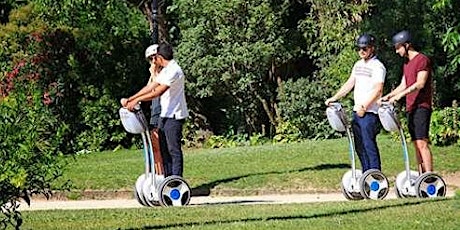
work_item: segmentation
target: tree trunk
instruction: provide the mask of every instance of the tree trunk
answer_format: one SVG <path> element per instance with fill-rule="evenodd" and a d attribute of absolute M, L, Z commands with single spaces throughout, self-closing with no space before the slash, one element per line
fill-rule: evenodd
<path fill-rule="evenodd" d="M 168 40 L 168 31 L 166 26 L 165 15 L 166 9 L 164 0 L 157 0 L 158 2 L 158 13 L 156 23 L 154 20 L 152 13 L 153 14 L 151 6 L 152 0 L 148 0 L 150 1 L 146 1 L 142 2 L 142 6 L 140 6 L 141 10 L 146 17 L 149 23 L 150 32 L 153 34 L 155 23 L 159 24 L 158 25 L 158 43 L 165 42 Z"/>

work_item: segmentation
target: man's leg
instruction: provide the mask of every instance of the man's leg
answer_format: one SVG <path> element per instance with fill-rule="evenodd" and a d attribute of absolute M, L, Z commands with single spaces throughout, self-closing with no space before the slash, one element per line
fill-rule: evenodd
<path fill-rule="evenodd" d="M 167 142 L 167 139 L 165 133 L 165 124 L 167 119 L 165 118 L 160 118 L 159 121 L 159 127 L 158 131 L 160 147 L 160 150 L 163 162 L 164 176 L 166 177 L 172 175 L 172 159 L 169 153 Z"/>
<path fill-rule="evenodd" d="M 160 144 L 159 133 L 157 128 L 153 128 L 155 129 L 150 130 L 151 140 L 153 149 L 154 161 L 155 174 L 160 175 L 164 175 L 163 161 L 162 156 Z"/>
<path fill-rule="evenodd" d="M 363 173 L 367 170 L 369 169 L 369 160 L 365 151 L 362 139 L 361 126 L 361 119 L 363 118 L 358 117 L 356 113 L 354 112 L 353 111 L 352 129 L 354 138 L 355 146 L 354 146 L 360 161 L 362 167 L 362 171 Z"/>
<path fill-rule="evenodd" d="M 433 169 L 432 154 L 429 145 L 429 130 L 431 115 L 431 110 L 424 108 L 417 108 L 412 112 L 411 112 L 408 120 L 409 130 L 411 134 L 412 139 L 415 148 L 417 160 L 419 167 L 419 173 L 429 172 L 434 170 Z"/>
<path fill-rule="evenodd" d="M 178 120 L 170 118 L 167 118 L 165 124 L 165 132 L 166 140 L 170 157 L 171 155 L 172 166 L 171 170 L 172 175 L 183 176 L 183 155 L 181 147 L 182 133 L 183 120 Z"/>
<path fill-rule="evenodd" d="M 376 137 L 379 131 L 379 119 L 377 115 L 373 113 L 366 113 L 364 117 L 362 117 L 361 122 L 361 131 L 363 144 L 368 162 L 368 169 L 376 169 L 381 170 L 381 163 L 379 150 L 377 144 Z"/>
<path fill-rule="evenodd" d="M 161 147 L 160 142 L 163 140 L 160 140 L 159 129 L 160 115 L 161 111 L 160 98 L 154 98 L 152 101 L 151 107 L 150 130 L 151 140 L 153 149 L 155 173 L 158 175 L 165 175 L 163 159 L 161 151 Z"/>
<path fill-rule="evenodd" d="M 421 173 L 434 171 L 433 170 L 432 154 L 427 140 L 425 139 L 421 139 L 423 140 L 416 140 L 414 141 L 414 145 L 416 150 L 416 154 L 419 166 L 419 172 Z"/>

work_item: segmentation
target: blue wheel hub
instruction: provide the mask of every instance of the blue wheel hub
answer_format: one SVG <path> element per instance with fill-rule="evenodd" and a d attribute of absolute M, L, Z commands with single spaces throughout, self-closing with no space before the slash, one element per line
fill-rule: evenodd
<path fill-rule="evenodd" d="M 170 198 L 174 200 L 176 200 L 180 198 L 180 193 L 178 189 L 172 189 L 170 193 Z"/>
<path fill-rule="evenodd" d="M 378 191 L 380 186 L 378 182 L 377 181 L 373 181 L 370 185 L 370 189 L 373 191 Z"/>
<path fill-rule="evenodd" d="M 427 193 L 430 195 L 434 195 L 436 192 L 436 186 L 435 186 L 431 184 L 427 186 Z"/>

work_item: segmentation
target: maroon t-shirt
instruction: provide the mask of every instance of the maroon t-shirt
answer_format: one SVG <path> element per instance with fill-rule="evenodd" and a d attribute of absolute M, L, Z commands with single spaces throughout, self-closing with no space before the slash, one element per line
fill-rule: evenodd
<path fill-rule="evenodd" d="M 424 86 L 421 90 L 417 90 L 413 92 L 406 95 L 406 111 L 410 112 L 416 108 L 421 107 L 431 109 L 433 97 L 432 69 L 430 59 L 426 56 L 420 53 L 414 57 L 414 58 L 404 65 L 403 72 L 404 72 L 406 87 L 409 87 L 416 82 L 418 72 L 423 71 L 428 71 L 428 77 L 426 82 Z"/>

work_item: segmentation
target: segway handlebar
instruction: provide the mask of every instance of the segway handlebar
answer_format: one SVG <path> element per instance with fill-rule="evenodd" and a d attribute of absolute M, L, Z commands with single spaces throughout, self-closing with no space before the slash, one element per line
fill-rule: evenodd
<path fill-rule="evenodd" d="M 122 124 L 126 131 L 133 134 L 139 134 L 144 133 L 147 129 L 148 131 L 148 123 L 141 109 L 140 105 L 136 105 L 134 108 L 134 111 L 130 111 L 126 108 L 123 107 L 119 109 L 119 113 Z"/>
<path fill-rule="evenodd" d="M 382 101 L 378 110 L 378 113 L 380 121 L 385 130 L 392 132 L 399 131 L 400 129 L 400 123 L 397 117 L 397 114 L 395 110 L 394 103 L 387 101 Z"/>
<path fill-rule="evenodd" d="M 342 104 L 338 102 L 330 102 L 326 110 L 326 112 L 327 118 L 329 123 L 333 129 L 340 132 L 344 132 L 346 131 L 348 122 L 347 122 L 344 110 Z"/>

